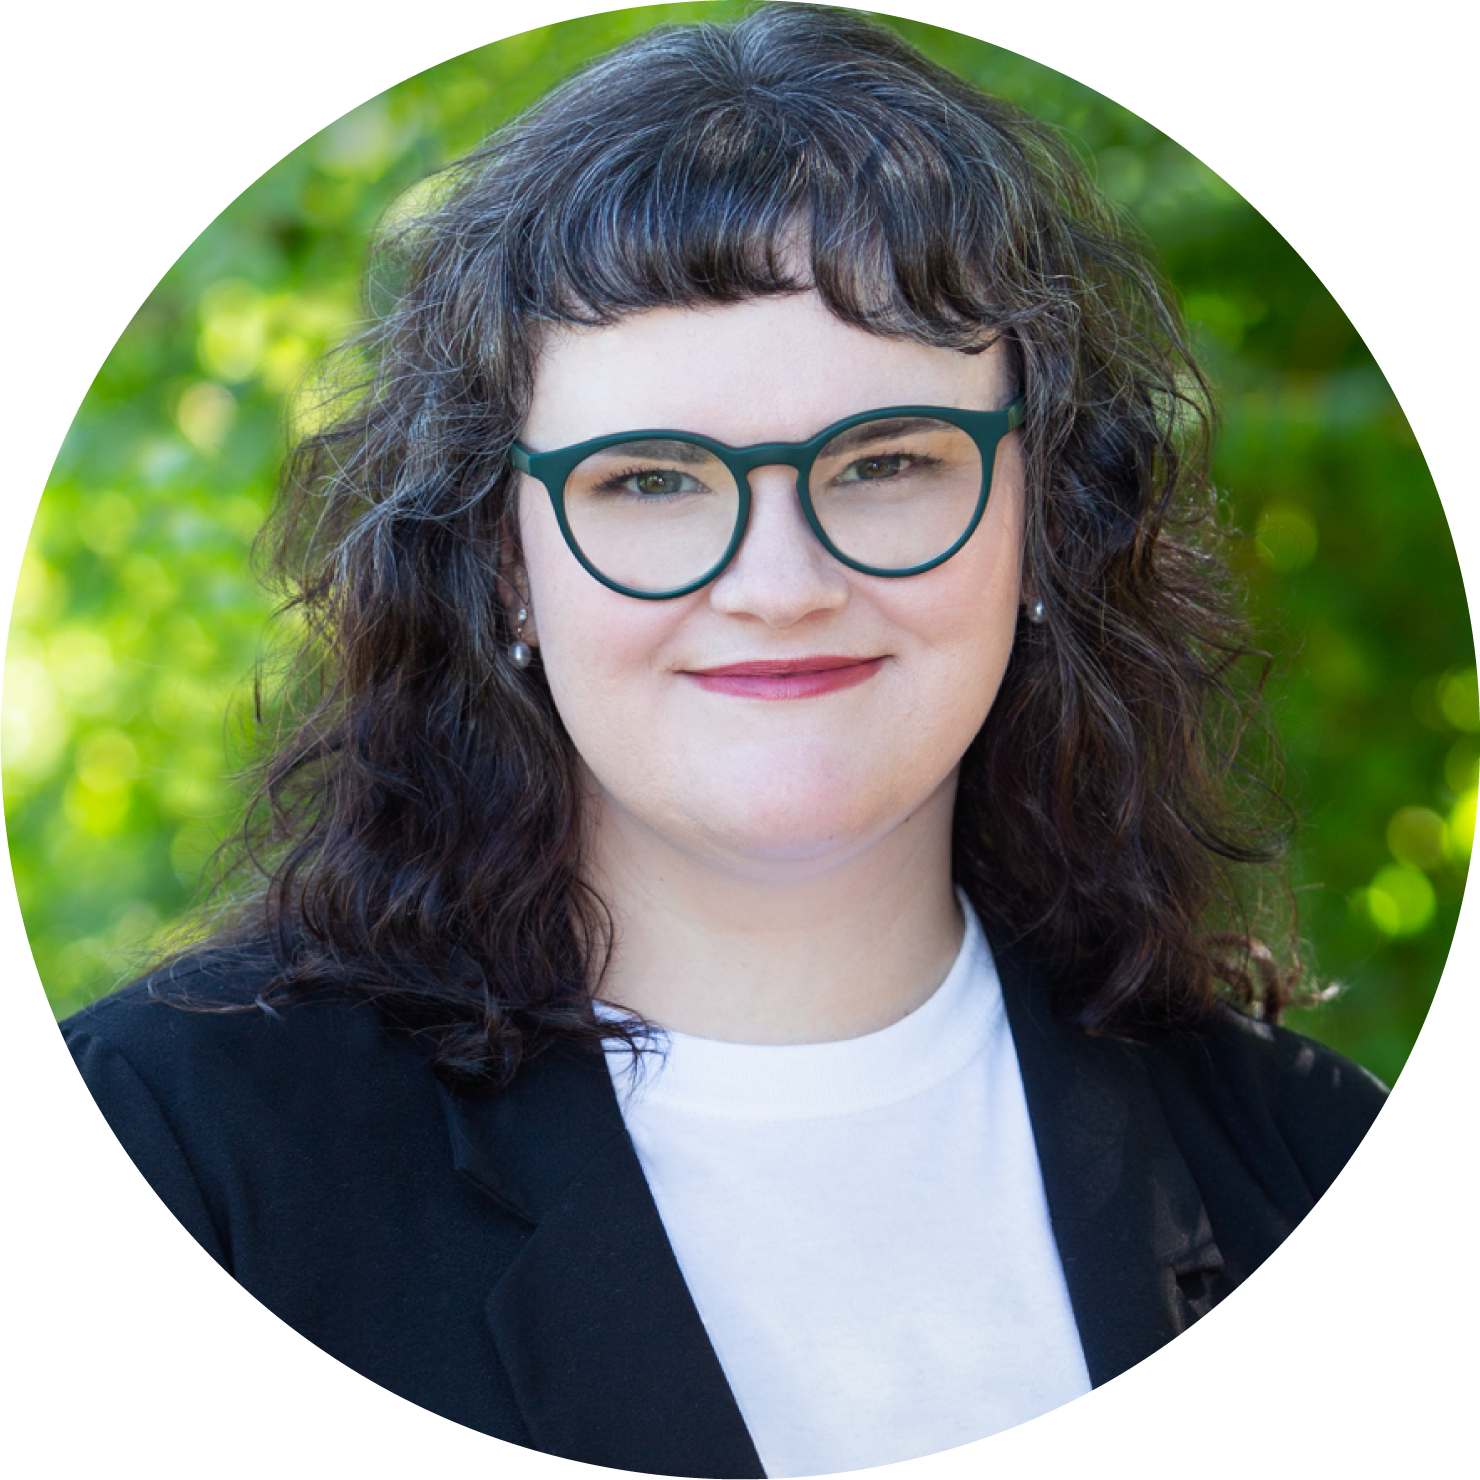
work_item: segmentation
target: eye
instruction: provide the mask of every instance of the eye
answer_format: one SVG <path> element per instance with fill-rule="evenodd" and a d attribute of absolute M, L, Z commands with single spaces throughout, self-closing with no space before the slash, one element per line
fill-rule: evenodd
<path fill-rule="evenodd" d="M 905 469 L 912 460 L 905 453 L 873 454 L 850 464 L 843 474 L 844 481 L 871 481 L 895 476 Z"/>
<path fill-rule="evenodd" d="M 847 463 L 834 477 L 836 483 L 869 483 L 929 474 L 942 466 L 940 459 L 923 452 L 896 451 L 871 453 Z"/>
<path fill-rule="evenodd" d="M 603 480 L 596 491 L 603 493 L 634 496 L 645 499 L 671 497 L 704 491 L 704 485 L 690 474 L 674 469 L 648 467 L 622 472 Z"/>
<path fill-rule="evenodd" d="M 684 490 L 685 482 L 692 483 L 692 479 L 688 479 L 674 470 L 652 470 L 631 476 L 626 482 L 637 492 L 644 495 L 670 495 Z"/>

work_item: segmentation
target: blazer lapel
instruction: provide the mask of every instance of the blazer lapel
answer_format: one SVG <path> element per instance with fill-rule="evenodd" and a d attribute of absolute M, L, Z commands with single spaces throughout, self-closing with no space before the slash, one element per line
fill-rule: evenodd
<path fill-rule="evenodd" d="M 1200 1196 L 1134 1048 L 1076 1032 L 1061 1025 L 1049 1007 L 1048 983 L 1020 950 L 1004 950 L 995 954 L 1022 1076 L 1055 1237 L 1091 1380 L 1098 1387 L 1152 1353 L 1193 1322 L 1232 1287 Z"/>
<path fill-rule="evenodd" d="M 529 1065 L 506 1093 L 479 1100 L 445 1096 L 457 1166 L 471 1181 L 534 1227 L 527 1241 L 490 1292 L 484 1309 L 534 1445 L 543 1451 L 582 1462 L 654 1474 L 705 1477 L 761 1477 L 765 1473 L 673 1254 L 619 1110 L 608 1072 L 599 1055 L 548 1055 Z"/>

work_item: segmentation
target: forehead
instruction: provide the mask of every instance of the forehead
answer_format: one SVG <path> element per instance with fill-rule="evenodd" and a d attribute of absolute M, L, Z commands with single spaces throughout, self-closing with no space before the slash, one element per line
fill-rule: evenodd
<path fill-rule="evenodd" d="M 1010 395 L 1005 349 L 996 346 L 975 355 L 873 334 L 836 318 L 813 292 L 698 308 L 666 308 L 637 313 L 607 327 L 560 329 L 547 341 L 537 365 L 533 399 L 522 440 L 540 450 L 628 430 L 663 428 L 699 432 L 738 445 L 769 440 L 803 440 L 830 423 L 861 411 L 895 405 L 935 405 L 973 409 L 993 409 Z"/>

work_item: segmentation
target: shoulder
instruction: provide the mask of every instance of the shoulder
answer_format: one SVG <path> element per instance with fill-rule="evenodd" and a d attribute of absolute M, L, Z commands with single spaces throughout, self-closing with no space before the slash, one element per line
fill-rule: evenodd
<path fill-rule="evenodd" d="M 63 1035 L 80 1065 L 89 1057 L 113 1053 L 127 1059 L 136 1072 L 161 1088 L 183 1092 L 195 1081 L 216 1096 L 253 1078 L 290 1076 L 320 1069 L 324 1058 L 374 1058 L 384 1037 L 373 1009 L 330 997 L 275 1006 L 268 993 L 280 970 L 266 943 L 248 942 L 208 949 L 182 957 L 79 1011 L 60 1025 Z"/>
<path fill-rule="evenodd" d="M 1325 1045 L 1252 1017 L 1219 1003 L 1194 1033 L 1166 1031 L 1136 1040 L 1090 1033 L 1072 1025 L 1053 1009 L 1053 973 L 1025 946 L 993 947 L 1026 1089 L 1035 1119 L 1054 1118 L 1079 1127 L 1112 1127 L 1117 1118 L 1137 1119 L 1147 1135 L 1169 1133 L 1205 1196 L 1239 1221 L 1256 1204 L 1270 1210 L 1271 1227 L 1292 1228 L 1334 1181 L 1380 1113 L 1388 1091 L 1374 1076 Z"/>
<path fill-rule="evenodd" d="M 229 1100 L 279 1102 L 287 1092 L 300 1099 L 310 1083 L 342 1089 L 389 1069 L 396 1059 L 372 1009 L 329 997 L 275 1006 L 264 995 L 279 971 L 265 945 L 251 943 L 189 955 L 79 1011 L 60 1025 L 75 1064 L 96 1096 L 123 1063 L 162 1100 L 182 1110 Z"/>
<path fill-rule="evenodd" d="M 74 1015 L 62 1030 L 109 1128 L 168 1209 L 229 1274 L 296 1331 L 383 1387 L 466 1425 L 518 1442 L 529 1442 L 517 1406 L 505 1391 L 484 1308 L 491 1287 L 524 1246 L 529 1224 L 487 1193 L 511 1179 L 508 1164 L 520 1153 L 539 1168 L 549 1139 L 549 1119 L 538 1117 L 512 1148 L 497 1137 L 499 1096 L 463 1105 L 435 1077 L 428 1047 L 408 1032 L 386 1027 L 373 1004 L 327 994 L 268 1008 L 260 1004 L 278 972 L 269 952 L 254 948 L 194 954 Z M 488 1166 L 468 1166 L 459 1136 L 469 1136 Z"/>
<path fill-rule="evenodd" d="M 1365 1069 L 1315 1040 L 1220 1005 L 1199 1035 L 1169 1038 L 1138 1049 L 1174 1132 L 1189 1159 L 1213 1160 L 1219 1142 L 1289 1207 L 1312 1203 L 1331 1185 L 1373 1123 L 1387 1096 L 1387 1088 Z"/>
<path fill-rule="evenodd" d="M 408 1034 L 387 1032 L 373 1006 L 331 996 L 272 1007 L 263 994 L 278 972 L 266 947 L 248 945 L 209 950 L 184 958 L 92 1005 L 62 1023 L 62 1031 L 82 1076 L 112 1130 L 158 1191 L 194 1184 L 219 1223 L 227 1206 L 282 1197 L 311 1172 L 342 1184 L 369 1173 L 378 1157 L 402 1144 L 414 1162 L 446 1138 L 441 1096 L 426 1053 Z M 193 1194 L 166 1195 L 178 1213 Z"/>

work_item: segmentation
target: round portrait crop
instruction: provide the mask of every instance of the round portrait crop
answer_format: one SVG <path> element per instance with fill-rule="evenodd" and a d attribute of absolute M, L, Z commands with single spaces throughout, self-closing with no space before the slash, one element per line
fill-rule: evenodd
<path fill-rule="evenodd" d="M 21 900 L 68 1045 L 109 1126 L 172 1213 L 246 1291 L 324 1351 L 398 1395 L 479 1432 L 566 1459 L 662 1476 L 811 1476 L 905 1461 L 984 1438 L 1075 1399 L 1159 1349 L 1252 1277 L 1337 1178 L 1378 1114 L 1431 994 L 1465 880 L 1480 763 L 1474 659 L 1452 546 L 1407 425 L 1347 320 L 1258 215 L 1171 143 L 1066 79 L 948 33 L 782 2 L 697 20 L 625 11 L 560 28 L 586 59 L 542 78 L 528 37 L 453 61 L 335 124 L 223 217 L 141 311 L 78 418 L 32 538 L 7 671 L 7 805 Z M 358 310 L 343 265 L 366 252 Z M 438 155 L 414 131 L 439 116 Z"/>

